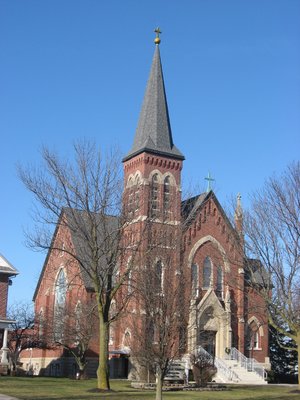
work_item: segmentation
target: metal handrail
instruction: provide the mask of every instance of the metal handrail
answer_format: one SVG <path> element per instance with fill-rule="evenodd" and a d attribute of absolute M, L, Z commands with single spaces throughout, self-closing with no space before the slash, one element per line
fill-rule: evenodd
<path fill-rule="evenodd" d="M 240 366 L 244 368 L 248 371 L 253 371 L 263 379 L 266 380 L 267 378 L 267 373 L 263 366 L 253 358 L 248 358 L 240 352 L 240 351 L 233 347 L 230 350 L 229 356 L 231 360 L 233 360 L 237 361 L 240 365 Z"/>
<path fill-rule="evenodd" d="M 226 363 L 217 357 L 213 358 L 212 355 L 207 352 L 202 346 L 198 346 L 197 350 L 197 354 L 201 354 L 204 358 L 213 364 L 217 369 L 221 373 L 230 381 L 238 381 L 240 380 L 237 374 L 229 367 L 228 367 Z"/>

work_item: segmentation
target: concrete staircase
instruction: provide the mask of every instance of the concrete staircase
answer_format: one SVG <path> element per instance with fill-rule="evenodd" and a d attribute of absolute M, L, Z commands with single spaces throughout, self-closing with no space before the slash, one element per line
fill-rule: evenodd
<path fill-rule="evenodd" d="M 227 359 L 222 359 L 215 357 L 214 361 L 210 354 L 200 346 L 197 350 L 198 355 L 205 358 L 215 365 L 217 369 L 217 373 L 213 380 L 218 383 L 227 383 L 257 385 L 263 385 L 267 384 L 267 374 L 263 367 L 256 360 L 247 358 L 235 348 L 232 348 L 230 353 Z M 187 364 L 186 358 L 181 360 L 174 360 L 170 365 L 169 370 L 165 378 L 165 381 L 185 381 L 185 368 Z"/>
<path fill-rule="evenodd" d="M 182 381 L 184 380 L 185 366 L 185 361 L 183 360 L 173 360 L 170 364 L 169 369 L 165 377 L 165 381 Z"/>
<path fill-rule="evenodd" d="M 222 359 L 215 357 L 214 364 L 217 369 L 217 373 L 213 380 L 219 383 L 232 383 L 260 385 L 267 384 L 267 374 L 262 365 L 253 359 L 249 359 L 241 353 L 236 349 L 232 348 L 229 355 L 228 355 L 227 359 Z M 204 350 L 200 345 L 196 352 L 203 358 L 204 357 L 212 361 L 212 356 Z"/>
<path fill-rule="evenodd" d="M 222 360 L 227 366 L 229 370 L 233 373 L 234 377 L 230 383 L 234 383 L 254 385 L 262 385 L 267 384 L 267 381 L 259 375 L 254 371 L 250 371 L 248 370 L 244 367 L 236 360 Z M 222 379 L 221 375 L 223 374 L 220 374 L 220 378 Z M 219 375 L 219 371 L 218 369 L 218 373 Z"/>

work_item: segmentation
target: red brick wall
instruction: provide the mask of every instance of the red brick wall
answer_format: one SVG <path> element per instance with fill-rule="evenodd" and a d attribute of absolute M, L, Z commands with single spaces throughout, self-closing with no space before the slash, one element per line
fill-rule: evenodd
<path fill-rule="evenodd" d="M 259 344 L 257 349 L 251 347 L 246 349 L 246 354 L 247 356 L 255 359 L 260 362 L 265 362 L 265 357 L 269 357 L 269 346 L 268 315 L 265 303 L 263 296 L 259 293 L 259 289 L 257 290 L 247 286 L 245 289 L 245 325 L 246 331 L 248 326 L 248 321 L 251 322 L 252 320 L 256 324 L 252 324 L 252 328 L 258 328 L 259 338 Z"/>
<path fill-rule="evenodd" d="M 7 309 L 8 289 L 8 279 L 7 275 L 1 274 L 0 275 L 0 318 L 5 318 L 6 316 Z"/>
<path fill-rule="evenodd" d="M 87 292 L 84 285 L 78 263 L 64 251 L 52 250 L 49 255 L 43 274 L 43 277 L 39 286 L 35 300 L 35 314 L 37 319 L 42 309 L 43 313 L 43 317 L 47 320 L 51 321 L 54 311 L 55 293 L 54 289 L 58 271 L 63 267 L 65 272 L 68 286 L 66 297 L 66 315 L 74 313 L 78 300 L 84 305 L 88 302 L 93 294 Z M 53 247 L 55 247 L 57 243 L 64 243 L 65 249 L 72 249 L 72 244 L 70 232 L 66 227 L 60 227 L 57 233 Z M 90 348 L 93 353 L 98 353 L 98 326 L 95 326 L 95 333 L 90 343 Z M 50 358 L 53 354 L 59 356 L 63 351 L 59 349 L 54 352 L 47 350 L 34 350 L 37 357 L 42 355 Z M 68 322 L 66 319 L 66 325 Z"/>

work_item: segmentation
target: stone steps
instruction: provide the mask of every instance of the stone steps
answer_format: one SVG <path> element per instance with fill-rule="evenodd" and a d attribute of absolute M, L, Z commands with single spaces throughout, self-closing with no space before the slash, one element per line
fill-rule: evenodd
<path fill-rule="evenodd" d="M 165 377 L 165 381 L 180 381 L 184 380 L 185 364 L 185 362 L 180 360 L 174 360 L 170 365 L 169 370 Z"/>
<path fill-rule="evenodd" d="M 238 361 L 232 360 L 223 360 L 230 369 L 238 375 L 239 381 L 237 382 L 233 381 L 232 383 L 246 384 L 261 385 L 267 384 L 267 381 L 262 378 L 256 373 L 253 371 L 248 371 L 237 362 Z"/>

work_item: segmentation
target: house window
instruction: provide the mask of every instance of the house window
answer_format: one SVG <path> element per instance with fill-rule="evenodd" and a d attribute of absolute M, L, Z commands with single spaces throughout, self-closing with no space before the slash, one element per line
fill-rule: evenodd
<path fill-rule="evenodd" d="M 199 293 L 198 282 L 198 265 L 196 264 L 192 264 L 191 269 L 191 279 L 192 293 L 192 297 L 198 297 Z"/>
<path fill-rule="evenodd" d="M 211 282 L 212 268 L 211 261 L 209 257 L 206 257 L 204 261 L 203 272 L 203 288 L 207 289 L 211 286 Z"/>
<path fill-rule="evenodd" d="M 223 298 L 223 271 L 221 266 L 218 266 L 217 271 L 217 279 L 216 286 L 217 296 L 221 298 Z"/>
<path fill-rule="evenodd" d="M 156 218 L 158 216 L 159 210 L 159 187 L 158 174 L 154 174 L 152 178 L 151 185 L 150 207 L 151 211 L 151 216 L 152 218 Z"/>

